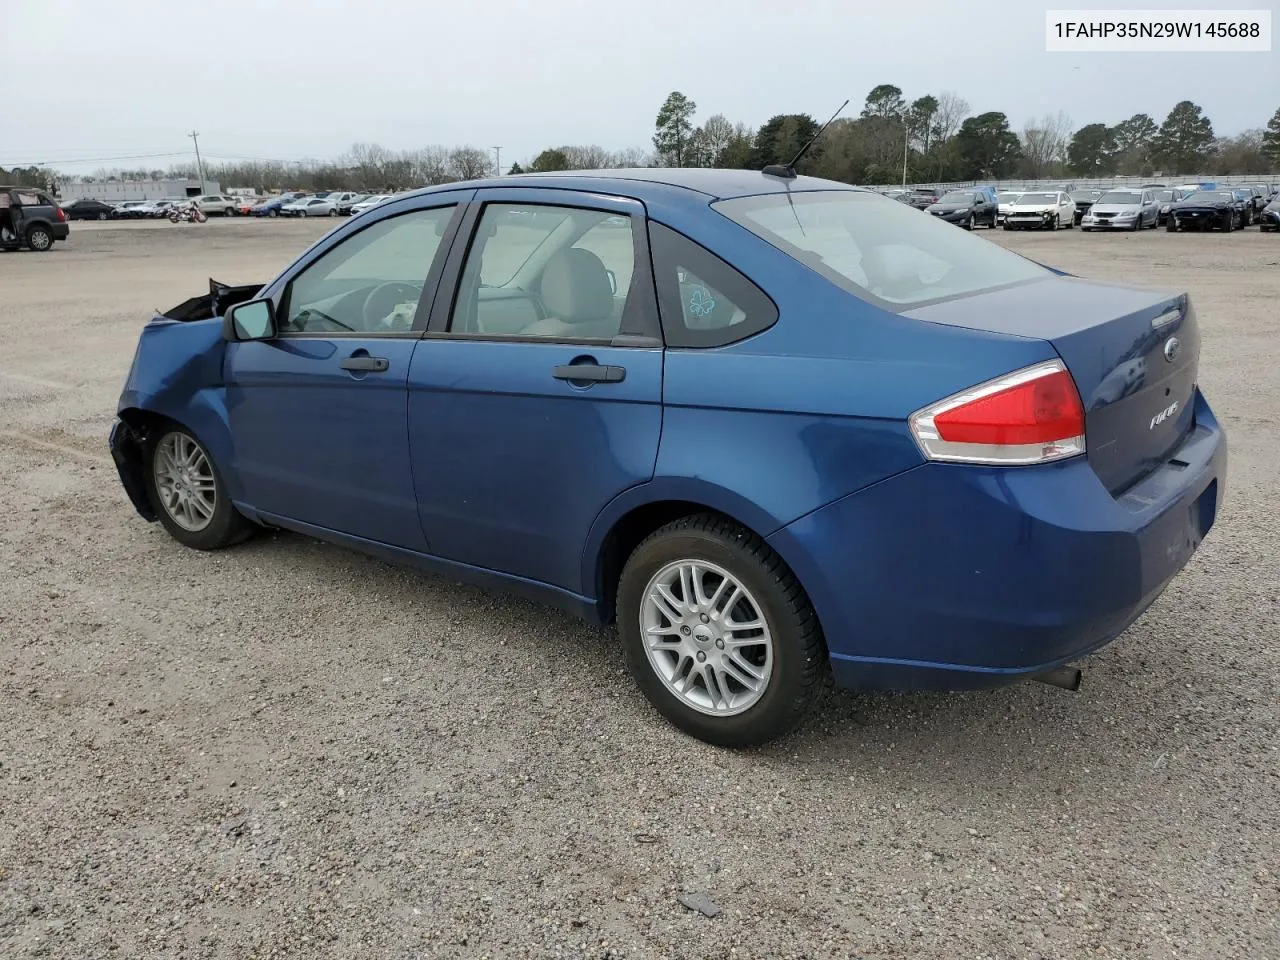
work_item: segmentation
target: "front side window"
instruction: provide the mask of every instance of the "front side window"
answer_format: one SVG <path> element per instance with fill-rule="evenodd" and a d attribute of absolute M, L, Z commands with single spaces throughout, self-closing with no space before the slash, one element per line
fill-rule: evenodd
<path fill-rule="evenodd" d="M 484 207 L 462 272 L 449 329 L 451 333 L 487 337 L 532 337 L 562 340 L 611 340 L 622 331 L 624 315 L 631 305 L 635 251 L 632 218 L 604 211 L 573 207 L 512 203 L 490 203 Z"/>
<path fill-rule="evenodd" d="M 713 208 L 856 296 L 876 299 L 891 307 L 907 307 L 1053 277 L 1050 271 L 967 231 L 960 231 L 936 217 L 920 217 L 917 212 L 871 193 L 849 190 L 765 195 L 718 201 Z M 1022 203 L 1033 202 L 1030 195 L 1023 195 Z"/>
<path fill-rule="evenodd" d="M 432 264 L 456 207 L 450 206 L 412 212 L 382 220 L 342 241 L 304 269 L 289 284 L 283 302 L 284 320 L 280 327 L 282 333 L 402 333 L 411 330 Z"/>

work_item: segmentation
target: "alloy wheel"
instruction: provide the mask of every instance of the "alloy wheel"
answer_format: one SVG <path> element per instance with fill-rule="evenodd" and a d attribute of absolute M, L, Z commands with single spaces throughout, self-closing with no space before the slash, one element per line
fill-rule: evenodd
<path fill-rule="evenodd" d="M 681 559 L 663 566 L 647 583 L 639 615 L 641 636 L 651 666 L 668 690 L 687 706 L 702 713 L 722 717 L 740 714 L 756 704 L 768 688 L 773 668 L 773 637 L 761 606 L 744 584 L 722 567 L 703 560 Z"/>
<path fill-rule="evenodd" d="M 165 436 L 157 447 L 153 465 L 155 484 L 161 503 L 169 517 L 183 529 L 193 532 L 203 531 L 211 522 L 217 506 L 216 480 L 210 460 L 200 445 L 189 434 L 173 432 Z"/>

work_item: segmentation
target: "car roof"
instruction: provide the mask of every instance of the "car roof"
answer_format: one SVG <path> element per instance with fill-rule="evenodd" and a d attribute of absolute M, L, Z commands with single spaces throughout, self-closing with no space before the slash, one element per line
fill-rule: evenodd
<path fill-rule="evenodd" d="M 804 176 L 787 179 L 766 175 L 759 171 L 700 168 L 637 168 L 623 169 L 521 174 L 432 186 L 405 195 L 420 195 L 466 188 L 542 187 L 599 192 L 617 191 L 644 200 L 648 194 L 669 196 L 672 188 L 716 200 L 747 196 L 793 192 L 835 190 L 869 192 L 845 183 Z"/>

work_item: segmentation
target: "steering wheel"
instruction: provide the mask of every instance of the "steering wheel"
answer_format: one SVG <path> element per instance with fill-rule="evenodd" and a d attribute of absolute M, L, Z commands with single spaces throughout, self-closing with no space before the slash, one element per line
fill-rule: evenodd
<path fill-rule="evenodd" d="M 362 315 L 365 330 L 407 330 L 411 328 L 423 287 L 406 282 L 392 281 L 379 284 L 372 288 L 366 296 L 362 308 Z"/>

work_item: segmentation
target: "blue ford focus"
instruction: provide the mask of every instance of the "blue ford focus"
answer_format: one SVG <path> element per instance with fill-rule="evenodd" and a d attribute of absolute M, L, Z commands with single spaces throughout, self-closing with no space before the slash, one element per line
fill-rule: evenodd
<path fill-rule="evenodd" d="M 285 528 L 451 576 L 512 589 L 617 627 L 635 680 L 655 707 L 680 728 L 715 744 L 747 745 L 779 735 L 800 721 L 829 676 L 845 688 L 962 689 L 1047 677 L 1121 634 L 1167 587 L 1212 526 L 1225 491 L 1225 435 L 1197 386 L 1199 327 L 1189 298 L 1067 277 L 874 193 L 827 181 L 744 171 L 642 170 L 513 177 L 431 188 L 388 201 L 330 232 L 266 286 L 220 286 L 154 318 L 143 329 L 109 441 L 124 487 L 139 513 L 194 549 L 224 548 L 262 527 Z"/>

